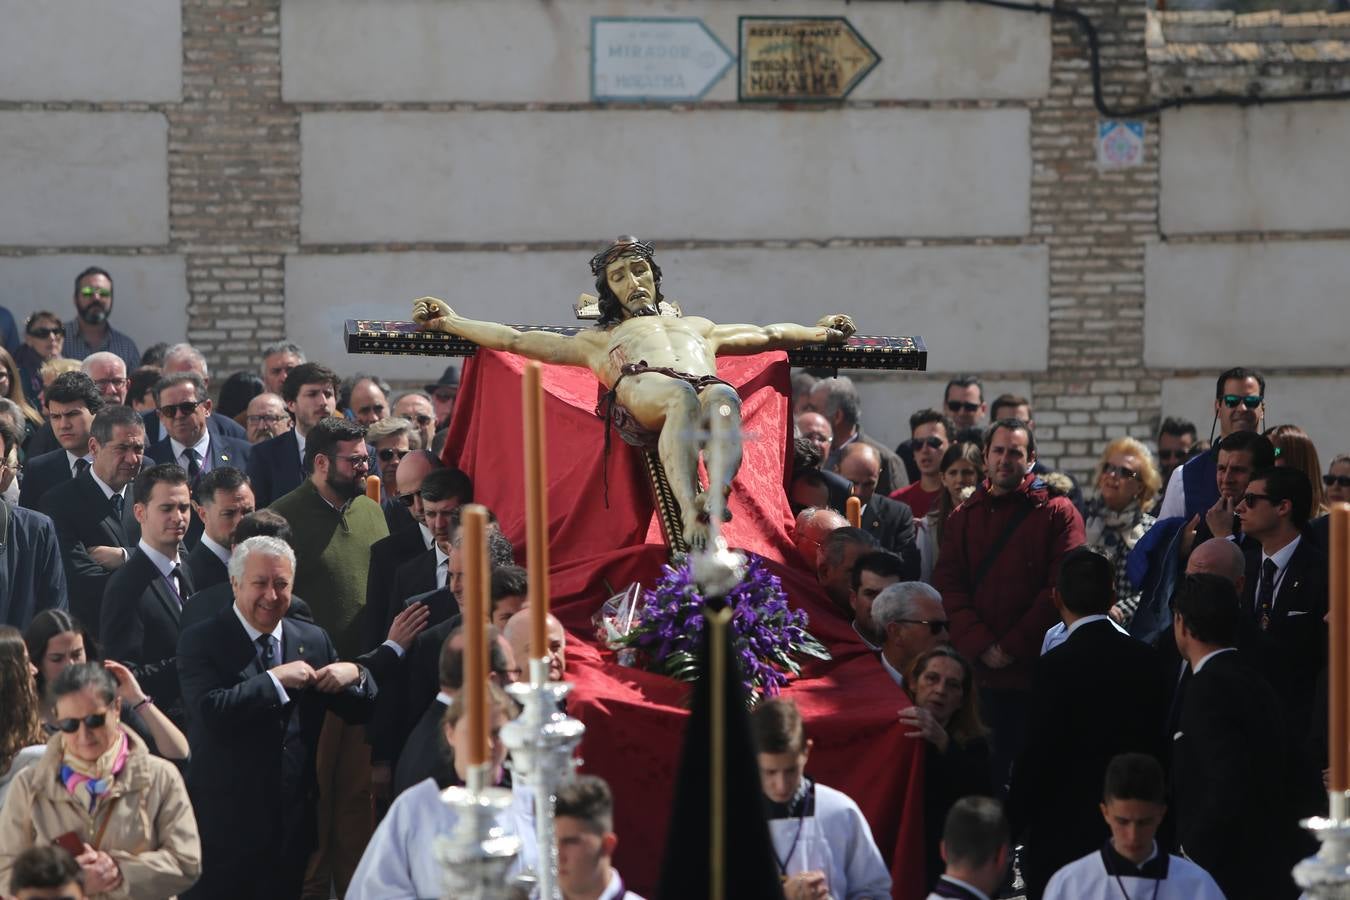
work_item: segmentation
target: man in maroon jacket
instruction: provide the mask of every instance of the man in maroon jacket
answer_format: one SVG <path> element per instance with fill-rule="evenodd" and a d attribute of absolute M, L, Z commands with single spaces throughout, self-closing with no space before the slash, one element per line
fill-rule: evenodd
<path fill-rule="evenodd" d="M 1061 560 L 1070 550 L 1084 543 L 1084 524 L 1067 496 L 1051 496 L 1045 483 L 1031 471 L 1036 459 L 1035 437 L 1020 419 L 999 419 L 985 435 L 986 481 L 954 512 L 944 528 L 942 545 L 932 581 L 943 597 L 953 645 L 974 664 L 984 718 L 993 730 L 992 775 L 1001 792 L 1007 780 L 1009 769 L 1023 742 L 1034 666 L 1045 632 L 1058 618 L 1050 596 Z"/>

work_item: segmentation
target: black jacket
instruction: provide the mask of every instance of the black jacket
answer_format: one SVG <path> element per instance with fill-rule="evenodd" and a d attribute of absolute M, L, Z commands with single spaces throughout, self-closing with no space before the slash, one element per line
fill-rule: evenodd
<path fill-rule="evenodd" d="M 140 528 L 134 517 L 134 511 L 128 488 L 121 519 L 115 515 L 110 502 L 87 469 L 77 478 L 68 480 L 47 492 L 41 502 L 41 511 L 50 517 L 55 525 L 65 567 L 70 610 L 97 638 L 100 625 L 100 605 L 111 571 L 97 564 L 89 554 L 87 548 L 98 546 L 111 546 L 134 550 L 140 538 Z"/>
<path fill-rule="evenodd" d="M 131 555 L 128 561 L 110 576 L 102 602 L 99 631 L 105 658 L 121 662 L 130 668 L 145 691 L 156 698 L 157 704 L 179 725 L 183 723 L 176 659 L 180 627 L 181 603 L 155 564 L 143 550 L 138 548 Z M 191 577 L 183 566 L 184 599 L 192 594 Z"/>
<path fill-rule="evenodd" d="M 58 446 L 56 450 L 36 455 L 30 455 L 24 467 L 23 480 L 20 486 L 19 505 L 29 509 L 41 510 L 41 500 L 49 490 L 73 479 L 71 464 L 65 451 Z"/>
<path fill-rule="evenodd" d="M 209 441 L 208 448 L 211 463 L 203 466 L 203 473 L 211 469 L 228 466 L 245 472 L 252 447 L 246 440 L 234 438 L 214 432 L 208 427 Z M 182 465 L 181 461 L 175 458 L 170 438 L 166 436 L 149 447 L 146 453 L 147 465 L 170 463 Z M 188 531 L 182 542 L 190 549 L 196 547 L 204 530 L 204 525 L 200 516 L 194 514 L 190 517 Z M 214 420 L 220 417 L 214 415 L 207 418 L 208 426 Z M 192 487 L 195 494 L 195 483 Z"/>
<path fill-rule="evenodd" d="M 919 581 L 921 571 L 920 560 L 916 544 L 914 518 L 911 508 L 903 502 L 891 499 L 877 490 L 862 510 L 861 528 L 873 536 L 882 548 L 902 556 L 904 570 L 902 581 Z"/>
<path fill-rule="evenodd" d="M 194 591 L 199 592 L 221 583 L 228 583 L 228 567 L 206 544 L 199 541 L 188 554 L 184 562 L 190 573 Z"/>
<path fill-rule="evenodd" d="M 365 673 L 361 681 L 337 695 L 310 690 L 291 691 L 284 705 L 251 640 L 231 607 L 182 633 L 179 648 L 179 667 L 193 756 L 187 783 L 198 821 L 203 853 L 202 877 L 187 896 L 192 898 L 297 897 L 315 837 L 317 788 L 315 758 L 323 720 L 330 710 L 348 722 L 362 722 L 369 714 L 377 687 Z M 317 670 L 338 659 L 330 636 L 317 626 L 286 617 L 282 625 L 281 662 L 304 660 Z"/>
<path fill-rule="evenodd" d="M 298 441 L 294 429 L 253 445 L 248 462 L 247 471 L 255 498 L 256 508 L 261 509 L 298 487 L 305 477 L 300 458 Z"/>
<path fill-rule="evenodd" d="M 421 555 L 429 552 L 424 541 L 421 529 L 414 521 L 414 528 L 394 532 L 372 544 L 366 595 L 364 649 L 372 649 L 385 640 L 391 623 L 395 615 L 404 608 L 402 603 L 403 597 L 394 597 L 395 574 L 400 566 Z"/>

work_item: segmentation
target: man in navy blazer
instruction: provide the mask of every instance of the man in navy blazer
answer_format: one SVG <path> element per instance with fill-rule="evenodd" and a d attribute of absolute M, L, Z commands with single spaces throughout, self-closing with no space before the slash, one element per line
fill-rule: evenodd
<path fill-rule="evenodd" d="M 316 840 L 317 787 L 315 760 L 322 723 L 330 710 L 348 722 L 358 723 L 369 717 L 377 687 L 363 666 L 338 660 L 332 640 L 322 628 L 287 617 L 295 571 L 295 554 L 283 540 L 253 536 L 235 548 L 230 569 L 235 603 L 180 635 L 178 665 L 194 758 L 186 781 L 198 819 L 203 855 L 203 874 L 186 898 L 294 898 L 300 894 L 305 869 Z"/>
<path fill-rule="evenodd" d="M 162 372 L 164 377 L 182 373 L 196 373 L 209 390 L 210 378 L 208 365 L 201 352 L 188 343 L 179 343 L 168 348 L 164 354 Z M 247 442 L 247 432 L 242 426 L 227 417 L 211 417 L 206 428 L 213 434 L 233 438 Z M 155 410 L 144 413 L 148 441 L 153 446 L 165 437 L 160 419 Z"/>
<path fill-rule="evenodd" d="M 316 363 L 307 362 L 293 368 L 287 376 L 282 389 L 282 395 L 288 409 L 295 418 L 295 427 L 290 431 L 253 445 L 247 471 L 258 507 L 264 507 L 298 487 L 306 476 L 303 463 L 306 436 L 319 421 L 335 413 L 337 392 L 340 380 L 332 370 Z"/>
<path fill-rule="evenodd" d="M 90 427 L 95 416 L 105 405 L 96 385 L 88 376 L 80 371 L 60 374 L 46 390 L 46 410 L 59 447 L 48 452 L 29 455 L 20 490 L 19 505 L 29 509 L 39 509 L 41 500 L 48 490 L 73 478 L 88 465 Z"/>
<path fill-rule="evenodd" d="M 0 622 L 24 631 L 36 613 L 48 608 L 65 609 L 68 603 L 66 584 L 55 527 L 48 516 L 31 510 L 10 506 L 0 499 Z M 21 443 L 21 434 L 7 423 L 0 422 L 0 460 L 7 460 L 11 451 Z M 0 491 L 14 475 L 0 463 Z"/>
<path fill-rule="evenodd" d="M 193 371 L 166 376 L 157 383 L 154 390 L 159 417 L 166 433 L 165 437 L 150 447 L 147 456 L 157 464 L 173 463 L 182 467 L 188 473 L 190 489 L 194 489 L 200 477 L 218 467 L 230 466 L 240 469 L 245 467 L 252 448 L 248 441 L 211 433 L 207 426 L 212 418 L 212 402 L 206 392 L 205 382 Z M 194 515 L 184 542 L 189 549 L 195 547 L 203 531 L 203 522 Z"/>
<path fill-rule="evenodd" d="M 65 570 L 71 610 L 92 633 L 97 631 L 100 621 L 100 605 L 109 576 L 126 562 L 140 538 L 140 527 L 135 518 L 129 486 L 141 469 L 144 450 L 144 432 L 139 415 L 127 406 L 110 406 L 98 412 L 90 431 L 90 444 L 94 451 L 92 464 L 77 477 L 50 490 L 42 498 L 41 509 L 55 524 Z"/>

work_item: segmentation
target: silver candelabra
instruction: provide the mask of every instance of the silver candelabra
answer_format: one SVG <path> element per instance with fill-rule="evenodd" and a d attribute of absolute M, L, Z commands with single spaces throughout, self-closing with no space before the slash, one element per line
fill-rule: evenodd
<path fill-rule="evenodd" d="M 562 896 L 557 888 L 558 862 L 554 823 L 556 794 L 560 783 L 575 776 L 576 762 L 574 751 L 584 734 L 585 725 L 561 711 L 561 704 L 571 689 L 570 683 L 548 681 L 548 658 L 529 660 L 529 682 L 508 685 L 507 691 L 523 705 L 521 714 L 502 728 L 501 738 L 510 751 L 513 775 L 532 793 L 534 802 L 535 835 L 538 849 L 538 860 L 535 874 L 540 900 L 556 900 Z"/>
<path fill-rule="evenodd" d="M 1322 843 L 1318 853 L 1299 862 L 1293 870 L 1295 882 L 1304 889 L 1307 900 L 1350 900 L 1350 792 L 1329 791 L 1329 816 L 1308 818 L 1301 824 Z"/>
<path fill-rule="evenodd" d="M 511 807 L 512 799 L 510 790 L 487 786 L 490 763 L 469 768 L 465 787 L 449 787 L 440 796 L 456 812 L 456 824 L 450 835 L 437 838 L 435 852 L 446 872 L 446 900 L 508 900 L 514 895 L 508 884 L 508 873 L 521 847 L 521 838 L 506 832 L 499 819 Z"/>

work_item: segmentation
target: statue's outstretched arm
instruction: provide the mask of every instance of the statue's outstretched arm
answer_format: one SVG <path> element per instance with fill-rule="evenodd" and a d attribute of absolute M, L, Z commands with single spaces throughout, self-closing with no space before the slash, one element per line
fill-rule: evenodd
<path fill-rule="evenodd" d="M 831 315 L 822 318 L 815 326 L 805 326 L 792 323 L 783 323 L 764 326 L 750 325 L 715 325 L 709 334 L 717 353 L 728 355 L 746 355 L 769 350 L 782 349 L 793 349 L 807 344 L 818 343 L 838 344 L 843 342 L 857 330 L 850 316 L 844 315 Z"/>
<path fill-rule="evenodd" d="M 423 297 L 414 302 L 413 320 L 427 330 L 452 334 L 493 350 L 515 353 L 528 358 L 555 364 L 590 367 L 595 348 L 588 332 L 570 336 L 540 331 L 523 332 L 503 324 L 469 319 L 457 314 L 443 301 L 433 297 Z"/>

